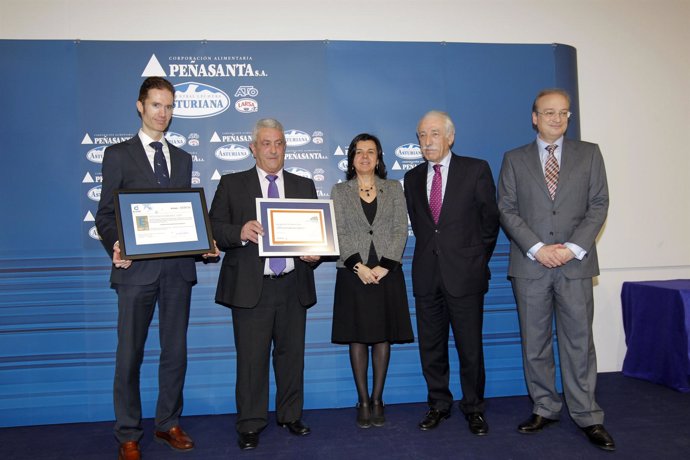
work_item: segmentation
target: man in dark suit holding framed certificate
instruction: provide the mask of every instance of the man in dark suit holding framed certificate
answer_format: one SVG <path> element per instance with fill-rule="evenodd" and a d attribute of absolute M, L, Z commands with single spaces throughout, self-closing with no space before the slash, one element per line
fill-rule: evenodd
<path fill-rule="evenodd" d="M 193 450 L 194 443 L 179 425 L 183 402 L 182 394 L 187 366 L 187 349 L 186 342 L 192 287 L 196 282 L 195 257 L 172 257 L 132 261 L 121 259 L 117 231 L 114 192 L 121 189 L 191 188 L 192 161 L 190 155 L 166 141 L 164 135 L 172 118 L 175 90 L 171 83 L 161 77 L 149 77 L 142 83 L 136 105 L 142 124 L 138 134 L 129 140 L 108 147 L 105 151 L 102 167 L 103 183 L 96 219 L 96 226 L 105 248 L 113 262 L 110 280 L 118 296 L 118 341 L 114 385 L 115 435 L 120 443 L 119 458 L 123 460 L 135 460 L 140 458 L 139 442 L 143 435 L 141 424 L 140 373 L 146 339 L 155 308 L 158 303 L 160 348 L 159 389 L 155 420 L 155 439 L 179 451 Z"/>
<path fill-rule="evenodd" d="M 209 211 L 214 236 L 220 249 L 225 252 L 217 287 L 216 302 L 231 309 L 237 358 L 236 402 L 238 411 L 236 426 L 239 447 L 243 450 L 257 448 L 260 432 L 266 427 L 268 416 L 269 367 L 271 348 L 277 389 L 276 398 L 277 423 L 295 435 L 301 436 L 310 434 L 310 429 L 302 420 L 303 396 L 303 376 L 306 318 L 306 310 L 316 303 L 313 269 L 319 256 L 283 257 L 259 257 L 258 239 L 265 233 L 261 223 L 257 221 L 256 198 L 296 198 L 317 199 L 314 182 L 283 170 L 286 146 L 283 126 L 275 119 L 261 119 L 254 126 L 250 148 L 256 161 L 256 167 L 246 171 L 222 176 Z"/>
<path fill-rule="evenodd" d="M 431 111 L 418 122 L 417 133 L 420 147 L 426 161 L 407 173 L 403 179 L 409 217 L 416 239 L 412 268 L 413 291 L 415 299 L 419 347 L 423 373 L 427 384 L 429 410 L 419 424 L 421 430 L 431 430 L 450 416 L 453 398 L 449 385 L 448 340 L 451 326 L 461 367 L 460 379 L 463 396 L 460 407 L 474 435 L 487 435 L 489 427 L 484 416 L 485 371 L 482 340 L 483 302 L 490 276 L 488 264 L 496 243 L 499 227 L 493 178 L 487 161 L 453 154 L 450 149 L 454 142 L 455 128 L 449 116 L 445 112 Z"/>

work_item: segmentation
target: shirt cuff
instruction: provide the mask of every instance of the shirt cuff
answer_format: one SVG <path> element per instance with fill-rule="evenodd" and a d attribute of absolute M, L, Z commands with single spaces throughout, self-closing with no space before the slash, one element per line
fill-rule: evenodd
<path fill-rule="evenodd" d="M 568 249 L 572 251 L 575 256 L 576 259 L 581 260 L 584 258 L 587 253 L 584 249 L 573 243 L 567 242 L 563 244 L 568 248 Z"/>
<path fill-rule="evenodd" d="M 538 251 L 545 245 L 543 242 L 539 242 L 530 248 L 527 252 L 527 257 L 534 261 L 536 260 L 535 256 Z"/>

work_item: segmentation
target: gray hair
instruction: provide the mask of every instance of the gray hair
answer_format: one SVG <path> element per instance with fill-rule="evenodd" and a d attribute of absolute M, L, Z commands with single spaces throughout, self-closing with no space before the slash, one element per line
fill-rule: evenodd
<path fill-rule="evenodd" d="M 419 126 L 424 119 L 430 116 L 436 116 L 441 117 L 444 121 L 445 129 L 445 133 L 447 136 L 455 134 L 455 128 L 451 118 L 447 112 L 436 110 L 431 110 L 426 113 L 420 120 L 417 126 L 417 131 L 419 131 Z"/>
<path fill-rule="evenodd" d="M 284 138 L 284 130 L 283 126 L 280 122 L 275 119 L 269 118 L 265 118 L 257 121 L 254 127 L 252 134 L 252 143 L 255 144 L 257 140 L 258 130 L 266 128 L 279 130 L 282 133 Z"/>

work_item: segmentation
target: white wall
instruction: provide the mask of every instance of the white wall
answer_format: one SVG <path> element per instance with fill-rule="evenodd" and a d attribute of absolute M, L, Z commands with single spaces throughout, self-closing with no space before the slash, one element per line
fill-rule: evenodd
<path fill-rule="evenodd" d="M 0 0 L 0 39 L 165 40 L 346 40 L 429 41 L 511 43 L 563 43 L 577 48 L 579 75 L 581 130 L 583 139 L 599 143 L 606 160 L 611 198 L 609 218 L 600 238 L 599 249 L 602 272 L 595 290 L 595 335 L 601 372 L 620 370 L 625 350 L 620 303 L 621 282 L 628 280 L 690 278 L 690 152 L 687 146 L 690 129 L 690 0 L 342 0 L 245 1 L 199 0 Z M 412 63 L 424 73 L 425 56 L 417 56 Z"/>

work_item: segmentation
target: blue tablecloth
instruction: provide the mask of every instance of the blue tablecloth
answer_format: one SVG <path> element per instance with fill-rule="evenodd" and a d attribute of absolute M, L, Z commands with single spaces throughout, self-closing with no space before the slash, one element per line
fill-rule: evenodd
<path fill-rule="evenodd" d="M 622 293 L 623 324 L 625 329 L 627 350 L 623 366 L 623 375 L 644 379 L 668 386 L 682 392 L 690 392 L 690 349 L 688 339 L 690 328 L 690 280 L 669 280 L 663 281 L 623 282 Z"/>

